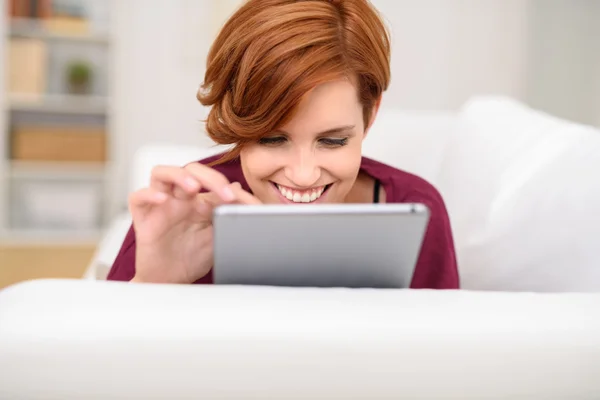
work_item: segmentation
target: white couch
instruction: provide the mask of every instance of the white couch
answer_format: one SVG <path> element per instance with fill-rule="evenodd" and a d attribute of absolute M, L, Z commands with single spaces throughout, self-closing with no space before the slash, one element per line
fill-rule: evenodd
<path fill-rule="evenodd" d="M 535 294 L 531 293 L 297 289 L 207 286 L 135 285 L 118 282 L 84 281 L 33 281 L 0 291 L 0 399 L 110 400 L 115 399 L 368 399 L 600 399 L 600 297 L 596 294 Z"/>
<path fill-rule="evenodd" d="M 432 182 L 441 192 L 446 201 L 453 228 L 463 288 L 475 290 L 518 291 L 600 291 L 600 256 L 597 250 L 600 238 L 600 130 L 568 122 L 530 109 L 514 100 L 500 97 L 484 97 L 471 100 L 458 113 L 442 112 L 412 112 L 383 109 L 364 144 L 364 154 L 416 174 Z M 140 149 L 135 157 L 130 186 L 132 191 L 147 185 L 152 166 L 162 163 L 180 165 L 220 152 L 222 148 L 191 148 L 168 144 L 153 144 Z M 105 277 L 131 222 L 129 215 L 125 213 L 115 220 L 99 246 L 85 278 L 94 279 Z"/>
<path fill-rule="evenodd" d="M 453 226 L 464 291 L 399 291 L 150 285 L 98 281 L 114 258 L 131 220 L 125 215 L 113 224 L 90 267 L 85 281 L 31 281 L 0 292 L 0 398 L 122 399 L 179 398 L 241 399 L 246 398 L 304 399 L 311 398 L 366 399 L 392 398 L 465 399 L 507 398 L 513 399 L 600 398 L 600 262 L 597 247 L 600 242 L 600 180 L 594 177 L 600 170 L 600 134 L 596 130 L 546 116 L 505 98 L 484 98 L 471 100 L 458 114 L 383 112 L 365 145 L 365 154 L 424 176 L 437 186 L 447 202 Z M 184 163 L 211 153 L 216 149 L 188 149 L 183 154 L 177 147 L 161 146 L 141 149 L 131 189 L 145 185 L 151 165 L 160 162 Z"/>

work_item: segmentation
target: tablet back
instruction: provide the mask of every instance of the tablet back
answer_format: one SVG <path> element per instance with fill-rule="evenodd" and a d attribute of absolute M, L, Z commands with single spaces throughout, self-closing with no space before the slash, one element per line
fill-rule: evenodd
<path fill-rule="evenodd" d="M 214 252 L 215 262 L 213 274 L 215 284 L 264 285 L 301 287 L 407 288 L 410 284 L 429 218 L 429 210 L 422 204 L 323 204 L 319 205 L 225 205 L 215 209 L 214 222 Z"/>

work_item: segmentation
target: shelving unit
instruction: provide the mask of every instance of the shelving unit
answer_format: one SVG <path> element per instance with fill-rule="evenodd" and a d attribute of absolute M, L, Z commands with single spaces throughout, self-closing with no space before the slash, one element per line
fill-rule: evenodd
<path fill-rule="evenodd" d="M 82 35 L 74 34 L 67 34 L 48 31 L 37 21 L 27 18 L 16 17 L 10 19 L 10 32 L 12 37 L 23 37 L 40 39 L 52 41 L 83 42 L 93 44 L 109 44 L 110 40 L 108 34 L 90 32 Z"/>
<path fill-rule="evenodd" d="M 81 96 L 57 94 L 47 94 L 39 96 L 23 93 L 12 93 L 8 95 L 7 103 L 9 110 L 16 111 L 43 112 L 47 113 L 68 114 L 93 115 L 104 115 L 108 113 L 107 104 L 107 98 L 102 96 Z"/>
<path fill-rule="evenodd" d="M 101 2 L 90 0 L 24 0 L 16 6 L 22 0 L 0 0 L 1 9 L 0 22 L 0 59 L 5 60 L 0 67 L 0 181 L 0 244 L 96 243 L 109 217 L 107 199 L 110 186 L 107 181 L 109 163 L 111 159 L 109 98 L 111 93 L 109 76 L 111 51 L 110 28 L 108 24 L 109 6 L 112 2 Z M 67 78 L 69 67 L 74 62 L 83 63 L 84 72 L 91 72 L 91 79 L 85 87 L 76 87 L 74 81 Z M 65 15 L 74 9 L 79 15 Z M 44 14 L 40 15 L 40 7 L 44 7 Z M 21 86 L 28 90 L 13 90 Z M 37 11 L 30 10 L 37 3 Z"/>

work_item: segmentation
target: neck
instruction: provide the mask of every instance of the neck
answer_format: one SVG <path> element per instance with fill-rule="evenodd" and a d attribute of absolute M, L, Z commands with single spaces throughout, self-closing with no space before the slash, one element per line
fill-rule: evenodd
<path fill-rule="evenodd" d="M 360 171 L 354 184 L 352 188 L 346 197 L 345 203 L 350 203 L 354 204 L 358 203 L 362 204 L 369 203 L 373 203 L 373 196 L 375 181 L 372 177 L 362 171 Z M 381 193 L 384 189 L 380 189 L 380 201 L 381 203 L 384 198 Z"/>

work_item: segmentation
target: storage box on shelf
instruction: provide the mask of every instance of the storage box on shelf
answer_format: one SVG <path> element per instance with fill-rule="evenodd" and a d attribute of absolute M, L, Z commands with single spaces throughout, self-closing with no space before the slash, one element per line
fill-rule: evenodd
<path fill-rule="evenodd" d="M 85 2 L 70 2 L 68 8 L 62 1 L 42 0 L 34 3 L 27 0 L 11 0 L 9 5 L 0 0 L 4 10 L 9 10 L 0 16 L 0 34 L 4 39 L 0 47 L 0 54 L 7 61 L 0 68 L 4 80 L 0 85 L 0 155 L 0 242 L 65 242 L 96 241 L 107 217 L 106 168 L 109 155 L 108 77 L 109 45 L 107 26 L 98 30 L 98 24 L 86 15 Z"/>
<path fill-rule="evenodd" d="M 11 152 L 13 160 L 70 162 L 104 162 L 106 158 L 106 137 L 103 127 L 44 126 L 24 125 L 16 126 L 11 135 Z"/>
<path fill-rule="evenodd" d="M 104 169 L 101 164 L 96 165 L 74 164 L 66 166 L 61 163 L 20 163 L 16 162 L 11 164 L 10 181 L 10 225 L 12 229 L 21 230 L 42 230 L 49 232 L 65 233 L 70 232 L 92 232 L 100 227 L 103 221 L 103 212 Z"/>

